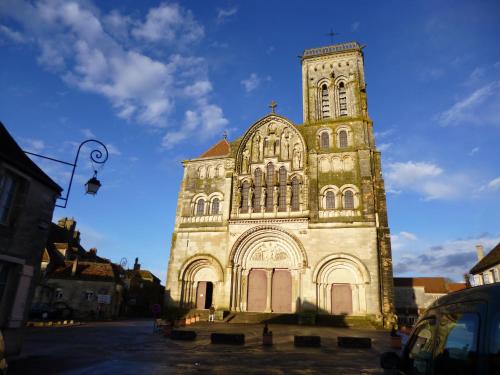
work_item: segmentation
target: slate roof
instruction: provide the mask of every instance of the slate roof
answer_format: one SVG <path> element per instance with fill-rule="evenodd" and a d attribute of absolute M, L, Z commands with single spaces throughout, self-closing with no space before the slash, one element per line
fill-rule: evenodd
<path fill-rule="evenodd" d="M 201 155 L 200 158 L 215 157 L 222 156 L 226 156 L 230 154 L 231 148 L 229 142 L 224 138 Z"/>
<path fill-rule="evenodd" d="M 115 281 L 115 273 L 111 263 L 85 262 L 79 261 L 77 264 L 76 272 L 73 277 L 72 274 L 73 261 L 65 261 L 63 266 L 57 267 L 47 276 L 51 278 L 84 280 L 107 281 Z"/>
<path fill-rule="evenodd" d="M 471 274 L 475 274 L 480 273 L 485 270 L 494 266 L 500 264 L 500 243 L 499 243 L 485 256 L 479 261 L 476 264 L 470 271 Z"/>
<path fill-rule="evenodd" d="M 427 293 L 447 293 L 449 292 L 445 278 L 441 277 L 394 277 L 394 287 L 424 287 L 424 291 Z"/>
<path fill-rule="evenodd" d="M 63 189 L 57 184 L 34 163 L 23 151 L 4 126 L 0 121 L 0 159 L 4 160 L 9 164 L 14 166 L 23 172 L 60 194 Z"/>

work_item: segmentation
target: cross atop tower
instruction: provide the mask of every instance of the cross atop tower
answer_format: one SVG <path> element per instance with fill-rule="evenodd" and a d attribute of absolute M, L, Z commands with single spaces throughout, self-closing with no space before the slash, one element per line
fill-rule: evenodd
<path fill-rule="evenodd" d="M 333 43 L 333 37 L 337 35 L 340 35 L 332 30 L 334 29 L 331 29 L 329 33 L 325 34 L 326 36 L 330 36 L 331 42 L 332 45 Z"/>
<path fill-rule="evenodd" d="M 269 106 L 270 109 L 271 107 L 271 111 L 273 114 L 276 113 L 275 110 L 277 106 L 277 103 L 273 100 L 272 100 Z"/>

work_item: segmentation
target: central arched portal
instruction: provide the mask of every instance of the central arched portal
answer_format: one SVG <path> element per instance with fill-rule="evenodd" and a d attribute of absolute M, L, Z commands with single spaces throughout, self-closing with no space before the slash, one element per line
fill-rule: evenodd
<path fill-rule="evenodd" d="M 232 283 L 231 308 L 237 311 L 268 312 L 291 313 L 296 311 L 297 303 L 300 299 L 300 287 L 302 270 L 307 264 L 305 252 L 299 241 L 291 234 L 277 227 L 271 226 L 255 227 L 241 235 L 234 245 L 231 254 L 233 272 Z"/>

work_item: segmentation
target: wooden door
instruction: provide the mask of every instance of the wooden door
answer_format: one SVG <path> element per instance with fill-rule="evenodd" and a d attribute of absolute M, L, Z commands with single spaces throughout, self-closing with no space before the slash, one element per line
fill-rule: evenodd
<path fill-rule="evenodd" d="M 291 275 L 289 270 L 282 270 L 278 269 L 274 271 L 272 281 L 272 312 L 287 313 L 292 313 L 292 280 Z"/>
<path fill-rule="evenodd" d="M 331 292 L 332 306 L 332 314 L 339 315 L 352 314 L 352 292 L 350 284 L 333 284 Z"/>
<path fill-rule="evenodd" d="M 197 288 L 196 307 L 198 309 L 205 309 L 207 289 L 207 282 L 205 281 L 199 281 L 198 284 Z"/>
<path fill-rule="evenodd" d="M 252 269 L 249 274 L 248 279 L 248 290 L 247 307 L 247 311 L 263 312 L 266 308 L 267 292 L 267 278 L 266 271 L 261 269 Z"/>

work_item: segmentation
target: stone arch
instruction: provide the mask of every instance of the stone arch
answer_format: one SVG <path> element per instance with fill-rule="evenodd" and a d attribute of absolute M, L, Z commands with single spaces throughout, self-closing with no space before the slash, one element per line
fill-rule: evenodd
<path fill-rule="evenodd" d="M 239 266 L 245 266 L 249 256 L 253 254 L 252 250 L 255 250 L 255 246 L 263 242 L 268 242 L 274 240 L 280 241 L 285 244 L 293 263 L 294 268 L 301 269 L 307 267 L 308 263 L 306 251 L 301 243 L 296 236 L 276 226 L 268 225 L 270 226 L 258 226 L 250 229 L 243 233 L 234 244 L 231 250 L 229 258 L 230 267 Z"/>
<path fill-rule="evenodd" d="M 190 307 L 196 306 L 198 285 L 200 282 L 207 283 L 212 283 L 213 289 L 213 302 L 216 306 L 220 304 L 220 294 L 224 280 L 224 274 L 222 266 L 218 260 L 209 254 L 198 254 L 198 255 L 191 257 L 184 262 L 179 271 L 178 277 L 180 288 L 180 298 L 181 306 Z"/>
<path fill-rule="evenodd" d="M 371 283 L 369 271 L 362 261 L 351 255 L 341 253 L 330 255 L 322 259 L 315 268 L 312 277 L 312 281 L 316 285 L 317 305 L 320 311 L 337 314 L 334 310 L 335 306 L 333 294 L 333 289 L 338 287 L 347 288 L 347 292 L 351 299 L 351 314 L 366 314 L 367 309 L 366 292 L 366 286 Z"/>

